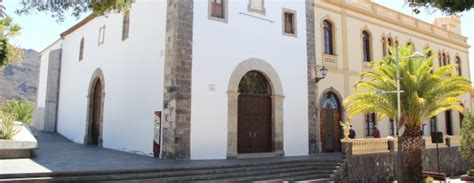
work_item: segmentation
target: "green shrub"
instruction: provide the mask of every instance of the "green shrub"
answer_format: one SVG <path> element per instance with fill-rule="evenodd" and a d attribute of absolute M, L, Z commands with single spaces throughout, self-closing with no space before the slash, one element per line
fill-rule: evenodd
<path fill-rule="evenodd" d="M 468 176 L 474 176 L 474 169 L 471 169 L 467 172 Z"/>
<path fill-rule="evenodd" d="M 430 176 L 428 176 L 427 178 L 426 176 L 425 183 L 433 183 L 434 182 L 434 178 Z"/>
<path fill-rule="evenodd" d="M 462 137 L 461 144 L 461 149 L 462 157 L 467 161 L 468 161 L 471 167 L 474 166 L 474 115 L 471 111 L 464 113 L 466 114 L 462 123 L 461 133 Z"/>
<path fill-rule="evenodd" d="M 11 139 L 18 131 L 15 127 L 14 120 L 14 116 L 10 114 L 6 113 L 0 113 L 0 139 Z"/>
<path fill-rule="evenodd" d="M 11 100 L 9 100 L 4 102 L 2 110 L 4 113 L 8 113 L 14 116 L 15 118 L 14 120 L 29 124 L 31 123 L 34 110 L 34 106 L 31 102 L 25 101 Z"/>

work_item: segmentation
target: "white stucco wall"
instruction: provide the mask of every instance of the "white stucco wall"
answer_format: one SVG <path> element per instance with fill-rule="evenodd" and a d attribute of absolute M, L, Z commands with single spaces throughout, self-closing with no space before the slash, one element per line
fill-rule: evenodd
<path fill-rule="evenodd" d="M 49 53 L 54 50 L 61 49 L 62 43 L 62 41 L 63 40 L 59 39 L 57 40 L 42 51 L 40 53 L 40 68 L 38 88 L 37 93 L 37 97 L 36 108 L 34 112 L 33 117 L 32 126 L 36 128 L 36 129 L 43 130 L 44 128 L 45 113 L 46 95 L 47 83 L 49 67 Z"/>
<path fill-rule="evenodd" d="M 191 125 L 191 159 L 226 159 L 227 147 L 227 92 L 230 76 L 238 64 L 247 59 L 256 58 L 266 61 L 274 68 L 280 77 L 284 95 L 284 147 L 285 155 L 303 155 L 308 153 L 307 72 L 305 4 L 303 0 L 282 2 L 278 1 L 265 1 L 265 15 L 248 12 L 248 1 L 229 1 L 228 23 L 208 19 L 208 0 L 195 0 L 194 9 L 193 46 L 192 110 Z M 297 11 L 297 38 L 282 35 L 282 18 L 283 8 Z M 217 87 L 215 91 L 208 91 L 209 84 L 213 84 Z M 260 18 L 252 17 L 241 13 L 249 14 Z"/>
<path fill-rule="evenodd" d="M 130 17 L 130 32 L 128 40 L 122 41 L 122 14 L 114 14 L 96 18 L 65 37 L 63 45 L 61 83 L 58 117 L 58 132 L 73 141 L 79 143 L 83 143 L 85 134 L 88 97 L 89 88 L 92 74 L 98 68 L 102 69 L 104 75 L 105 91 L 103 123 L 103 147 L 108 148 L 148 155 L 152 155 L 154 111 L 161 111 L 163 102 L 163 72 L 166 19 L 166 1 L 137 0 L 132 6 Z M 99 28 L 105 25 L 105 44 L 98 45 Z M 84 59 L 79 61 L 79 47 L 82 36 L 85 40 L 84 53 Z"/>

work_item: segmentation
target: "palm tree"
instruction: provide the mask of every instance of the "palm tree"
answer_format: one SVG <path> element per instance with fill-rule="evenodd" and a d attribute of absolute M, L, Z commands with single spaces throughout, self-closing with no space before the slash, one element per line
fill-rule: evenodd
<path fill-rule="evenodd" d="M 470 81 L 462 76 L 457 76 L 455 71 L 456 65 L 448 65 L 437 68 L 433 67 L 434 55 L 427 58 L 408 58 L 414 51 L 413 46 L 406 48 L 400 48 L 400 56 L 405 58 L 400 60 L 400 86 L 403 91 L 401 94 L 401 111 L 399 123 L 397 128 L 404 127 L 404 131 L 401 138 L 403 152 L 404 176 L 405 182 L 420 182 L 423 180 L 422 173 L 422 147 L 423 141 L 421 132 L 421 125 L 426 121 L 444 111 L 452 109 L 462 112 L 464 109 L 460 105 L 461 100 L 457 96 L 473 91 Z M 396 94 L 387 93 L 378 95 L 376 90 L 391 91 L 396 90 L 396 63 L 395 56 L 392 55 L 387 57 L 383 60 L 372 63 L 372 69 L 361 73 L 361 80 L 355 83 L 355 89 L 360 92 L 345 99 L 344 104 L 347 109 L 349 119 L 361 113 L 376 112 L 379 118 L 389 117 L 394 119 L 398 119 L 397 112 L 397 98 Z M 396 53 L 392 47 L 392 53 Z M 428 48 L 425 53 L 430 51 Z"/>

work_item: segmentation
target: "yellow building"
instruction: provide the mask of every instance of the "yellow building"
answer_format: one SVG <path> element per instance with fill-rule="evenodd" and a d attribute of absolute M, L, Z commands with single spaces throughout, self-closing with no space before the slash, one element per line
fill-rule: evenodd
<path fill-rule="evenodd" d="M 344 109 L 340 103 L 347 97 L 355 92 L 353 84 L 360 79 L 360 74 L 363 70 L 368 68 L 368 62 L 375 60 L 381 60 L 385 55 L 389 54 L 388 45 L 400 45 L 413 44 L 417 51 L 422 51 L 429 46 L 436 55 L 435 66 L 455 63 L 460 65 L 459 74 L 470 79 L 468 56 L 468 49 L 467 38 L 461 35 L 461 27 L 460 17 L 456 16 L 439 18 L 432 24 L 401 13 L 368 0 L 315 0 L 315 42 L 317 67 L 324 66 L 329 69 L 327 77 L 318 83 L 318 94 L 320 126 L 323 150 L 331 150 L 332 144 L 327 138 L 335 135 L 336 133 L 331 134 L 332 125 L 341 118 L 346 119 Z M 356 133 L 356 138 L 362 138 L 371 137 L 373 132 L 373 126 L 377 126 L 382 137 L 392 134 L 390 119 L 376 119 L 370 115 L 361 115 L 350 120 Z M 460 133 L 460 115 L 456 110 L 438 115 L 432 122 L 426 122 L 423 129 L 425 135 L 429 135 L 436 120 L 438 129 L 445 134 L 456 135 Z M 466 108 L 471 108 L 471 99 L 470 94 L 466 94 L 461 97 Z"/>

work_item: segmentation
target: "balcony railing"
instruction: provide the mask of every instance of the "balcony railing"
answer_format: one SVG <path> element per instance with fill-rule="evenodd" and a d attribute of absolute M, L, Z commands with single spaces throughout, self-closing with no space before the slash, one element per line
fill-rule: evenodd
<path fill-rule="evenodd" d="M 397 151 L 398 138 L 388 137 L 386 138 L 365 138 L 351 139 L 347 141 L 341 140 L 344 143 L 351 143 L 352 150 L 352 154 L 358 154 L 379 153 L 384 152 Z M 437 145 L 440 147 L 447 147 L 460 146 L 461 141 L 462 137 L 460 136 L 448 136 L 442 141 L 444 142 Z M 431 137 L 425 135 L 423 138 L 425 142 L 424 148 L 428 149 L 435 148 L 437 144 L 431 143 Z M 393 142 L 393 147 L 389 144 Z"/>

